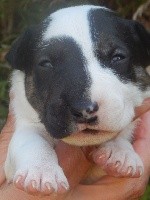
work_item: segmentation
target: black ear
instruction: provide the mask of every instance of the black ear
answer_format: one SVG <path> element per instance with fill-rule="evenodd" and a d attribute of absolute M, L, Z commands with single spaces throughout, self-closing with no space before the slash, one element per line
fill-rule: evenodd
<path fill-rule="evenodd" d="M 15 40 L 9 52 L 7 53 L 6 58 L 6 59 L 11 66 L 15 69 L 24 70 L 22 71 L 27 70 L 24 68 L 29 68 L 31 65 L 33 52 L 34 46 L 34 36 L 33 38 L 34 33 L 34 29 L 33 27 L 31 28 L 26 30 L 19 38 Z"/>
<path fill-rule="evenodd" d="M 143 25 L 137 22 L 135 22 L 135 28 L 138 35 L 142 44 L 143 54 L 143 59 L 145 60 L 145 64 L 148 66 L 150 63 L 150 34 L 143 26 Z"/>

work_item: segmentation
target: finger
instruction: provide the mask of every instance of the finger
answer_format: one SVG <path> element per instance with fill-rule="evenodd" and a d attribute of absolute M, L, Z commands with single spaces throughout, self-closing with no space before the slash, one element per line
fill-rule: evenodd
<path fill-rule="evenodd" d="M 136 140 L 145 139 L 148 137 L 149 139 L 150 133 L 150 110 L 144 114 L 140 117 L 140 122 L 138 126 L 136 127 L 135 134 L 135 138 Z"/>
<path fill-rule="evenodd" d="M 0 166 L 0 186 L 4 183 L 6 179 L 4 170 L 3 166 Z"/>
<path fill-rule="evenodd" d="M 0 159 L 0 185 L 2 185 L 5 181 L 4 165 L 5 159 L 6 161 L 6 156 L 8 147 L 12 134 L 14 130 L 14 118 L 12 112 L 11 106 L 10 105 L 9 112 L 6 123 L 1 132 L 0 137 L 0 156 L 1 154 Z"/>
<path fill-rule="evenodd" d="M 141 197 L 144 192 L 148 181 L 148 177 L 143 176 L 140 178 L 118 178 L 107 176 L 102 177 L 99 181 L 92 185 L 81 185 L 81 184 L 72 191 L 70 198 L 66 200 L 83 200 L 81 199 L 91 200 L 96 199 L 94 200 L 105 199 L 139 199 L 139 197 Z"/>
<path fill-rule="evenodd" d="M 150 98 L 147 98 L 142 104 L 142 105 L 136 108 L 135 111 L 136 114 L 135 119 L 141 116 L 149 110 L 150 110 Z"/>
<path fill-rule="evenodd" d="M 7 118 L 6 122 L 2 130 L 1 129 L 0 140 L 1 138 L 2 136 L 3 138 L 3 134 L 9 134 L 13 133 L 14 129 L 14 117 L 12 112 L 10 111 Z"/>
<path fill-rule="evenodd" d="M 6 122 L 2 130 L 1 131 L 0 137 L 3 137 L 3 134 L 7 135 L 5 134 L 10 134 L 14 132 L 14 128 L 15 120 L 13 112 L 12 99 L 13 101 L 14 96 L 12 91 L 11 90 L 9 94 L 10 100 L 9 107 L 9 111 Z"/>
<path fill-rule="evenodd" d="M 139 127 L 137 129 L 135 135 L 136 136 L 135 141 L 133 145 L 135 150 L 140 156 L 143 161 L 145 169 L 146 172 L 147 170 L 149 174 L 147 175 L 150 175 L 150 147 L 149 149 L 150 141 L 150 111 L 148 111 L 148 112 L 144 114 L 141 118 L 141 123 Z"/>
<path fill-rule="evenodd" d="M 0 165 L 3 161 L 4 162 L 6 156 L 8 145 L 10 141 L 14 128 L 14 119 L 12 115 L 13 114 L 9 114 L 7 120 L 7 121 L 1 132 L 0 137 L 0 156 L 1 154 L 0 159 Z"/>

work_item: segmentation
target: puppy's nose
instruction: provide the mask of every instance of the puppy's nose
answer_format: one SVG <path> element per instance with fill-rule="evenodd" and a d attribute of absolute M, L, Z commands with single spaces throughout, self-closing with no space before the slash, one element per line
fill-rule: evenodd
<path fill-rule="evenodd" d="M 92 114 L 98 111 L 99 108 L 97 102 L 93 102 L 91 105 L 87 106 L 86 111 L 85 109 L 86 113 L 91 114 Z M 83 110 L 83 112 L 84 112 L 84 111 Z"/>
<path fill-rule="evenodd" d="M 99 108 L 98 104 L 96 103 L 98 102 L 94 102 L 92 103 L 87 105 L 82 108 L 78 109 L 80 108 L 73 108 L 72 110 L 72 114 L 73 114 L 75 118 L 78 123 L 92 123 L 96 122 L 97 118 L 97 116 L 95 115 Z"/>

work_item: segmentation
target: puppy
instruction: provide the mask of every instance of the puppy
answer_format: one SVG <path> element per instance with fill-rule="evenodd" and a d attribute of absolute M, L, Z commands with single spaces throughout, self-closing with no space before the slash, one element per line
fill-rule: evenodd
<path fill-rule="evenodd" d="M 69 185 L 61 167 L 59 166 L 57 156 L 54 149 L 55 142 L 80 132 L 84 135 L 89 134 L 99 134 L 102 132 L 115 132 L 119 134 L 111 140 L 104 143 L 99 146 L 100 155 L 104 155 L 107 159 L 105 164 L 115 166 L 112 171 L 120 176 L 129 176 L 136 177 L 142 175 L 143 171 L 143 165 L 141 160 L 134 150 L 131 144 L 135 123 L 132 122 L 135 114 L 134 111 L 136 107 L 141 105 L 143 100 L 147 97 L 150 97 L 150 77 L 145 69 L 150 63 L 150 35 L 138 22 L 123 19 L 118 16 L 112 11 L 104 7 L 88 5 L 84 5 L 61 9 L 53 13 L 38 25 L 34 26 L 27 30 L 15 41 L 6 58 L 13 68 L 11 83 L 11 90 L 14 95 L 12 102 L 12 107 L 16 120 L 15 131 L 10 143 L 5 164 L 5 171 L 7 180 L 18 184 L 28 192 L 33 188 L 43 193 L 54 191 L 59 192 L 63 189 L 68 191 Z"/>

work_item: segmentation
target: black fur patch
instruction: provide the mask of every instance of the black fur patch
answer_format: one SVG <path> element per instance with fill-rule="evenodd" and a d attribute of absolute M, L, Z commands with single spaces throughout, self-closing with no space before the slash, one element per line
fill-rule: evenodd
<path fill-rule="evenodd" d="M 150 62 L 150 55 L 149 51 L 150 47 L 150 36 L 142 26 L 136 22 L 130 20 L 126 20 L 121 18 L 115 13 L 111 11 L 101 10 L 102 9 L 91 10 L 89 15 L 89 19 L 91 31 L 92 38 L 95 45 L 95 54 L 100 61 L 103 65 L 105 67 L 112 69 L 122 80 L 131 81 L 137 82 L 138 81 L 135 69 L 135 66 L 142 66 L 144 69 Z"/>
<path fill-rule="evenodd" d="M 86 60 L 82 54 L 80 48 L 73 39 L 68 37 L 69 38 L 62 38 L 52 39 L 48 42 L 40 44 L 38 49 L 37 49 L 33 58 L 32 57 L 33 66 L 32 71 L 32 75 L 26 77 L 26 85 L 27 97 L 32 106 L 37 110 L 40 115 L 41 120 L 44 124 L 49 132 L 56 138 L 60 138 L 65 136 L 74 131 L 75 121 L 71 113 L 72 109 L 77 109 L 75 108 L 88 104 L 86 103 L 91 101 L 87 95 L 87 91 L 89 87 L 90 83 L 90 78 L 85 69 L 86 64 Z M 45 62 L 50 62 L 51 65 L 42 66 L 40 65 Z"/>

